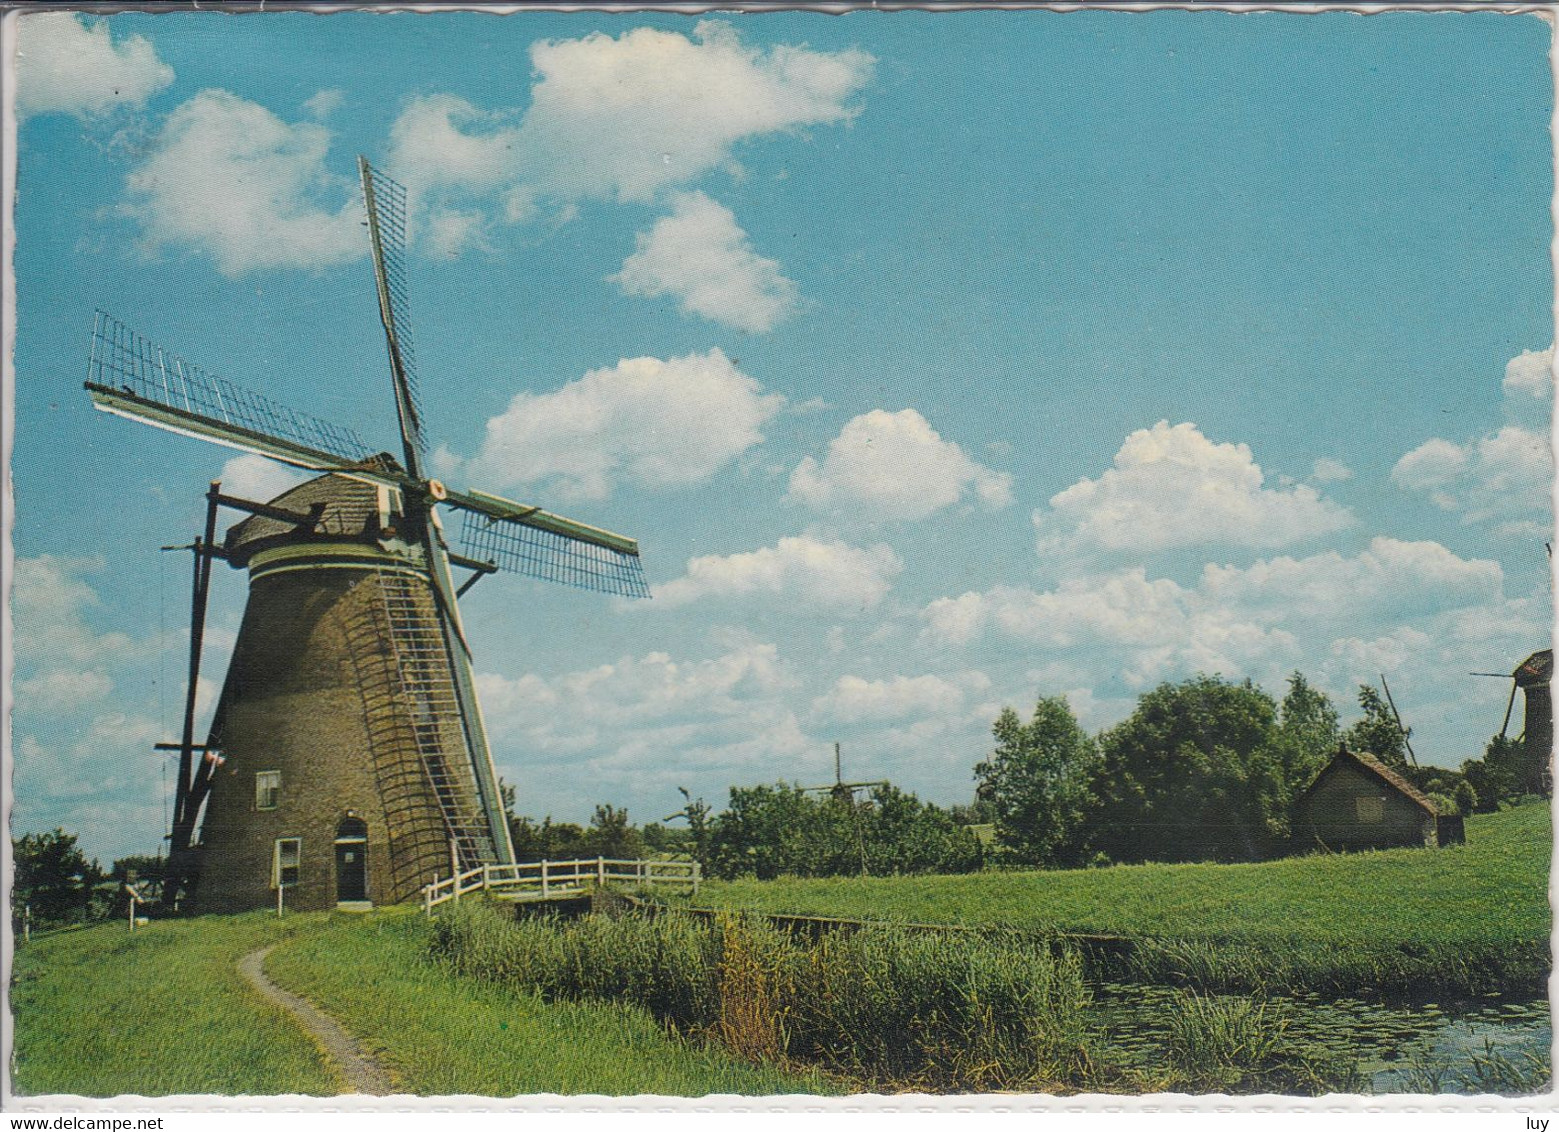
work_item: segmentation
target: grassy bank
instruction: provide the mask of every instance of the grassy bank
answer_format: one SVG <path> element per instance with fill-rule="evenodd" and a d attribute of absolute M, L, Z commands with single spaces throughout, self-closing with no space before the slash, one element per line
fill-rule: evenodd
<path fill-rule="evenodd" d="M 333 921 L 328 931 L 301 937 L 271 954 L 266 969 L 276 981 L 328 1011 L 369 1048 L 390 1073 L 398 1089 L 422 1095 L 469 1094 L 502 1097 L 533 1093 L 632 1095 L 826 1093 L 840 1090 L 819 1076 L 748 1063 L 714 1046 L 673 1038 L 644 1007 L 630 1002 L 544 1002 L 538 993 L 513 985 L 467 978 L 431 958 L 431 924 L 420 916 L 402 908 L 371 916 Z"/>
<path fill-rule="evenodd" d="M 1529 805 L 1467 820 L 1467 845 L 1434 851 L 1410 850 L 1296 858 L 1250 865 L 1144 865 L 1068 871 L 996 872 L 958 876 L 726 882 L 707 885 L 698 901 L 723 908 L 810 915 L 1000 926 L 1055 933 L 1099 933 L 1129 937 L 1136 945 L 1131 976 L 1221 988 L 1461 993 L 1540 988 L 1549 968 L 1547 881 L 1551 842 L 1549 807 Z"/>
<path fill-rule="evenodd" d="M 313 1044 L 284 1013 L 261 1000 L 238 975 L 235 965 L 240 956 L 268 943 L 305 937 L 324 928 L 324 916 L 295 916 L 281 921 L 264 914 L 156 922 L 132 933 L 119 922 L 32 940 L 16 950 L 11 998 L 15 1045 L 14 1090 L 19 1094 L 121 1095 L 337 1093 L 341 1087 Z"/>

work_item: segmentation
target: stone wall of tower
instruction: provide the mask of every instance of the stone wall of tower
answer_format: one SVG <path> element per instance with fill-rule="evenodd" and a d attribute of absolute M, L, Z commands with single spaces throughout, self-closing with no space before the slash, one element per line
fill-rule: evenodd
<path fill-rule="evenodd" d="M 447 835 L 436 800 L 424 786 L 407 722 L 385 719 L 387 687 L 370 686 L 391 644 L 372 631 L 380 581 L 373 571 L 324 567 L 263 574 L 254 578 L 225 688 L 222 730 L 224 764 L 217 769 L 200 836 L 201 875 L 190 905 L 194 912 L 229 912 L 274 906 L 273 861 L 278 838 L 302 839 L 298 884 L 286 892 L 287 906 L 301 910 L 332 908 L 338 902 L 335 835 L 343 819 L 355 816 L 367 824 L 368 898 L 378 905 L 409 899 L 425 883 L 450 871 Z M 275 809 L 259 809 L 255 777 L 261 772 L 280 772 L 280 794 Z"/>

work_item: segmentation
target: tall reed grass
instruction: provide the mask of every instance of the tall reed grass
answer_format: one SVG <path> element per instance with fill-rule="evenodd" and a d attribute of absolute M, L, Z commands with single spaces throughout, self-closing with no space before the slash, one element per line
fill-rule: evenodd
<path fill-rule="evenodd" d="M 731 914 L 712 923 L 676 913 L 608 919 L 510 921 L 485 905 L 470 901 L 439 916 L 433 948 L 459 971 L 483 979 L 531 988 L 550 999 L 616 999 L 640 1003 L 677 1030 L 709 1037 L 754 1060 L 812 1064 L 876 1087 L 946 1092 L 1047 1088 L 1077 1079 L 1090 1065 L 1086 1013 L 1091 1000 L 1078 957 L 1022 941 L 971 937 L 952 942 L 934 935 L 879 928 L 829 934 L 814 944 L 801 941 L 761 921 Z"/>

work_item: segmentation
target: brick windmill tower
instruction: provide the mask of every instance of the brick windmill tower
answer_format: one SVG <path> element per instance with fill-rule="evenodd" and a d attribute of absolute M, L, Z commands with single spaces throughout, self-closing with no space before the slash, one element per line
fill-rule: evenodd
<path fill-rule="evenodd" d="M 167 353 L 101 312 L 95 321 L 88 389 L 96 408 L 322 474 L 269 501 L 239 500 L 211 484 L 203 535 L 195 540 L 190 655 L 182 739 L 159 746 L 180 756 L 163 903 L 199 911 L 236 911 L 276 904 L 279 893 L 294 908 L 361 907 L 403 901 L 440 873 L 514 860 L 502 801 L 477 697 L 457 599 L 485 574 L 505 570 L 627 597 L 648 597 L 636 541 L 487 493 L 451 490 L 425 473 L 426 446 L 407 311 L 404 189 L 359 159 L 375 275 L 401 437 L 402 458 L 371 454 L 354 433 L 270 402 Z M 218 558 L 248 571 L 250 597 L 206 741 L 196 742 L 195 697 L 212 563 Z M 462 513 L 461 554 L 447 545 L 440 508 Z M 224 507 L 248 514 L 216 541 L 217 516 Z M 451 568 L 471 571 L 457 589 Z"/>

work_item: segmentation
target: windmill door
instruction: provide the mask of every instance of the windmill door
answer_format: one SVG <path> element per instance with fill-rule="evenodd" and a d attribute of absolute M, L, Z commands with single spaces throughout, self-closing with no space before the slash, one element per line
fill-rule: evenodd
<path fill-rule="evenodd" d="M 336 869 L 336 898 L 338 902 L 359 902 L 368 900 L 367 877 L 367 825 L 359 819 L 348 817 L 340 823 L 335 841 Z"/>

